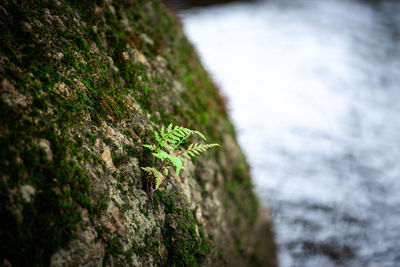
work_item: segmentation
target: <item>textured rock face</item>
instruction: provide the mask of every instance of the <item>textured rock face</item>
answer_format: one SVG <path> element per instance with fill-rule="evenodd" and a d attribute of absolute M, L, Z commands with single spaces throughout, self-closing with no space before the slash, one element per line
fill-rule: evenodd
<path fill-rule="evenodd" d="M 220 96 L 182 32 L 179 22 L 159 1 L 99 1 L 54 0 L 36 1 L 1 0 L 0 5 L 0 116 L 0 169 L 1 264 L 7 266 L 51 265 L 56 266 L 152 266 L 165 265 L 190 266 L 195 265 L 224 266 L 276 266 L 275 253 L 270 224 L 253 193 L 247 164 L 235 140 L 234 130 L 226 114 L 224 99 Z M 149 181 L 139 167 L 152 165 L 152 155 L 141 145 L 154 142 L 152 132 L 170 123 L 202 131 L 213 142 L 219 142 L 221 149 L 208 152 L 196 161 L 186 164 L 182 180 L 170 175 L 161 190 L 155 192 L 153 198 L 149 197 Z"/>

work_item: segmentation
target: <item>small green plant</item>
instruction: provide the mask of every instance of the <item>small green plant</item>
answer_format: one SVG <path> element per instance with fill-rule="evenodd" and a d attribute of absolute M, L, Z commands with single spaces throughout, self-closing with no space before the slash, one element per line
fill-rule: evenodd
<path fill-rule="evenodd" d="M 173 127 L 172 123 L 165 129 L 161 128 L 160 132 L 155 131 L 154 133 L 156 144 L 145 144 L 144 147 L 150 149 L 154 158 L 153 164 L 154 166 L 157 160 L 161 161 L 159 167 L 140 167 L 154 179 L 153 182 L 155 185 L 155 190 L 158 190 L 165 178 L 169 173 L 170 167 L 175 167 L 175 173 L 178 177 L 180 172 L 184 167 L 183 164 L 186 159 L 194 158 L 199 154 L 213 147 L 219 146 L 219 144 L 209 144 L 193 143 L 188 146 L 187 149 L 182 148 L 184 141 L 192 135 L 199 135 L 203 140 L 207 140 L 202 133 L 182 127 L 178 126 Z"/>

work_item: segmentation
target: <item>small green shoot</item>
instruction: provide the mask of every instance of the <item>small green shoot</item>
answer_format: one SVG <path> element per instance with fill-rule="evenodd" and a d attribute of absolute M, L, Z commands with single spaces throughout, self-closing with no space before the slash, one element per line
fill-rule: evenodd
<path fill-rule="evenodd" d="M 154 134 L 156 140 L 156 144 L 145 144 L 144 147 L 151 150 L 155 160 L 159 160 L 161 163 L 158 168 L 154 167 L 141 167 L 149 176 L 153 178 L 155 186 L 155 190 L 158 190 L 167 175 L 168 176 L 170 167 L 175 167 L 175 173 L 178 177 L 180 172 L 184 167 L 184 162 L 188 159 L 194 158 L 202 152 L 204 152 L 210 148 L 219 146 L 219 144 L 191 143 L 187 149 L 182 148 L 184 141 L 192 135 L 197 135 L 206 141 L 206 139 L 204 135 L 198 131 L 191 130 L 180 126 L 173 126 L 172 123 L 165 129 L 163 126 L 159 132 L 155 131 Z"/>

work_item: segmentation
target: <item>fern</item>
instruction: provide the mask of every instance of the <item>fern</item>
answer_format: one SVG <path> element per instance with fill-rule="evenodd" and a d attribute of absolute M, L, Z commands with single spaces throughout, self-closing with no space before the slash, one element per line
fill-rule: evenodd
<path fill-rule="evenodd" d="M 143 170 L 147 172 L 147 173 L 155 178 L 155 189 L 157 190 L 164 179 L 164 178 L 163 174 L 154 168 L 152 167 L 141 167 Z"/>
<path fill-rule="evenodd" d="M 157 153 L 153 153 L 153 155 L 157 158 L 162 159 L 160 160 L 164 160 L 166 159 L 174 165 L 176 169 L 176 175 L 179 175 L 179 173 L 182 167 L 183 167 L 183 163 L 181 158 L 180 157 L 169 154 L 164 151 L 161 151 Z"/>
<path fill-rule="evenodd" d="M 167 127 L 166 131 L 163 126 L 160 131 L 160 133 L 155 132 L 155 137 L 158 144 L 157 145 L 155 149 L 157 151 L 158 147 L 171 149 L 174 150 L 178 148 L 180 144 L 193 134 L 199 135 L 202 139 L 206 140 L 205 136 L 201 133 L 197 131 L 192 130 L 179 126 L 177 126 L 173 127 L 172 123 Z"/>
<path fill-rule="evenodd" d="M 161 162 L 160 167 L 157 169 L 153 167 L 142 167 L 142 169 L 155 178 L 155 190 L 159 189 L 162 182 L 169 173 L 169 169 L 171 166 L 175 167 L 175 173 L 178 177 L 180 172 L 183 169 L 184 157 L 189 158 L 187 159 L 194 158 L 202 152 L 204 152 L 210 148 L 220 146 L 217 144 L 200 144 L 198 143 L 190 144 L 188 148 L 180 150 L 179 149 L 186 139 L 193 135 L 197 135 L 204 140 L 206 140 L 205 136 L 201 132 L 182 127 L 169 124 L 167 128 L 162 127 L 159 132 L 155 131 L 154 136 L 157 144 L 145 144 L 144 147 L 152 151 L 152 155 Z"/>
<path fill-rule="evenodd" d="M 220 145 L 218 144 L 203 144 L 193 143 L 195 144 L 191 144 L 185 152 L 188 154 L 182 154 L 185 155 L 189 155 L 193 157 L 200 154 L 202 152 L 204 152 L 209 149 L 213 147 L 216 147 Z"/>

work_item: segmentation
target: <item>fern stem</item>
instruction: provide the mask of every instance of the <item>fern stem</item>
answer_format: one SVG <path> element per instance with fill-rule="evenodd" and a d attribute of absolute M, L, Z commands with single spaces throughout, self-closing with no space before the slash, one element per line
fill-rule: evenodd
<path fill-rule="evenodd" d="M 162 162 L 162 164 L 157 170 L 161 172 L 161 171 L 164 166 L 166 162 L 164 159 Z"/>
<path fill-rule="evenodd" d="M 190 136 L 190 134 L 182 138 L 179 142 L 180 143 L 178 143 L 174 146 L 173 147 L 174 151 L 175 150 Z"/>

